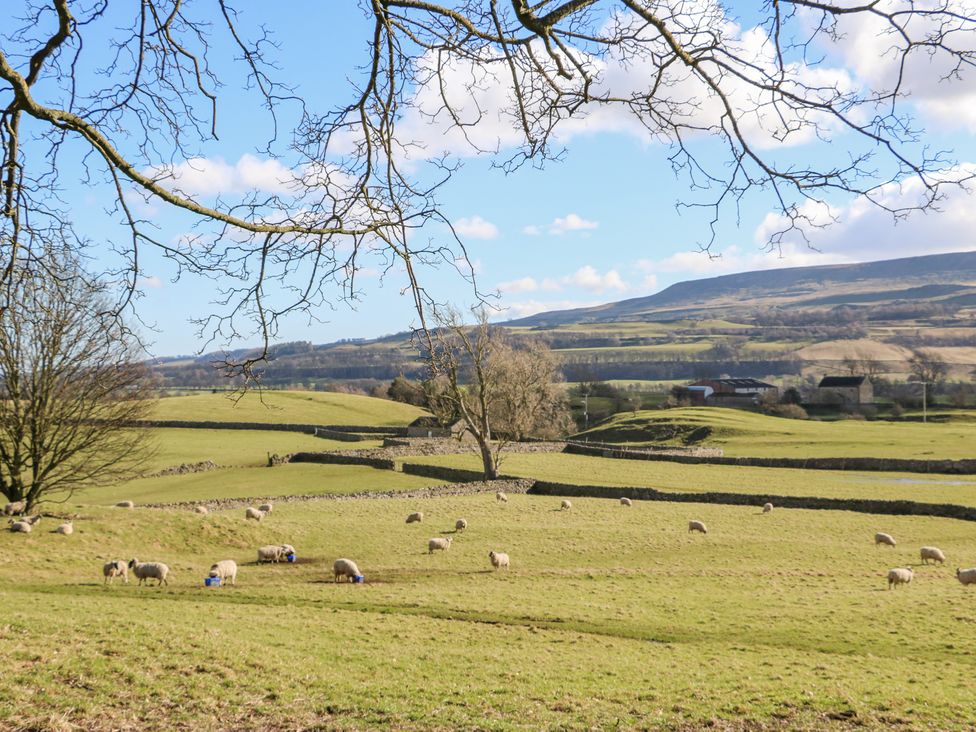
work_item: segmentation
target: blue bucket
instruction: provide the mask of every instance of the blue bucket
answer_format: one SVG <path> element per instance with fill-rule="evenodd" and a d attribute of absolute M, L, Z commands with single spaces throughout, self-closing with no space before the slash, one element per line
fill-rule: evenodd
<path fill-rule="evenodd" d="M 364 576 L 362 575 L 357 575 L 353 577 L 353 582 L 356 583 L 364 583 Z"/>
<path fill-rule="evenodd" d="M 286 558 L 289 563 L 293 563 L 297 561 L 297 557 L 294 553 L 290 553 L 286 555 Z"/>
<path fill-rule="evenodd" d="M 222 580 L 218 577 L 209 577 L 209 576 L 205 578 L 205 585 L 209 587 L 210 586 L 220 586 Z"/>

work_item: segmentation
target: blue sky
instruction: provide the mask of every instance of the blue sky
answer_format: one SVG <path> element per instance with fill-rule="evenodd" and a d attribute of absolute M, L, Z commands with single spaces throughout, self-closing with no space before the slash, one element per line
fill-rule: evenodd
<path fill-rule="evenodd" d="M 667 160 L 668 150 L 614 120 L 597 121 L 567 139 L 565 159 L 539 170 L 529 165 L 507 176 L 481 157 L 463 154 L 464 165 L 439 195 L 444 209 L 467 245 L 483 292 L 498 292 L 499 318 L 652 294 L 677 281 L 761 268 L 880 259 L 976 248 L 976 205 L 965 192 L 953 193 L 939 211 L 895 225 L 888 216 L 855 200 L 832 200 L 839 224 L 811 235 L 816 251 L 797 241 L 774 253 L 763 251 L 763 233 L 769 226 L 770 200 L 759 194 L 745 198 L 738 219 L 727 215 L 720 224 L 711 259 L 695 250 L 708 234 L 705 215 L 692 209 L 676 209 L 675 202 L 690 199 L 686 185 L 674 177 Z M 281 47 L 275 55 L 282 75 L 321 112 L 350 99 L 349 77 L 356 78 L 365 52 L 368 27 L 353 3 L 292 2 L 247 6 L 249 28 L 267 21 Z M 271 131 L 267 117 L 228 66 L 218 114 L 219 140 L 201 147 L 194 175 L 203 197 L 265 186 L 278 170 L 259 150 Z M 213 311 L 214 283 L 188 274 L 176 281 L 173 266 L 156 253 L 145 251 L 139 315 L 156 329 L 147 333 L 156 356 L 192 353 L 202 347 L 189 320 Z M 361 299 L 355 305 L 317 311 L 318 323 L 299 316 L 285 323 L 278 339 L 321 342 L 394 333 L 416 324 L 409 297 L 401 294 L 403 282 L 394 272 L 384 280 L 368 269 L 360 279 Z M 976 86 L 970 76 L 951 86 L 918 84 L 916 111 L 927 130 L 925 142 L 952 149 L 959 162 L 976 164 Z M 102 208 L 108 190 L 97 184 L 81 185 L 65 174 L 65 195 L 79 229 L 98 242 L 123 241 L 125 234 Z M 839 51 L 828 66 L 867 83 L 885 73 L 870 46 Z M 425 283 L 441 300 L 471 303 L 471 289 L 449 267 L 424 273 Z M 186 217 L 154 208 L 143 213 L 154 220 L 164 241 L 185 234 Z M 797 146 L 782 153 L 795 156 L 846 154 L 843 135 L 830 148 Z M 439 140 L 439 131 L 414 123 L 413 134 Z M 905 201 L 914 194 L 910 186 L 890 195 Z M 430 229 L 425 235 L 441 237 L 446 232 Z"/>

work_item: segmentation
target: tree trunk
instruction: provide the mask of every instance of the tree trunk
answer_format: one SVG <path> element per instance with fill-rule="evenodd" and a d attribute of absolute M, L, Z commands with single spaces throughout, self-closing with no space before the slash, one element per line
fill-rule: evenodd
<path fill-rule="evenodd" d="M 480 450 L 483 463 L 484 480 L 494 480 L 498 478 L 498 471 L 496 457 L 489 444 L 480 435 L 476 435 Z"/>

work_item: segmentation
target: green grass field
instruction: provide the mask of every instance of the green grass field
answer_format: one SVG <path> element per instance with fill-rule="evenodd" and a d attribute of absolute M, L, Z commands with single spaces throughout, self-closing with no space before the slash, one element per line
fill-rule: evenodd
<path fill-rule="evenodd" d="M 556 453 L 503 455 L 501 470 L 503 474 L 569 484 L 630 487 L 649 487 L 668 492 L 697 493 L 712 491 L 764 495 L 812 496 L 830 498 L 893 500 L 910 500 L 927 503 L 949 503 L 976 507 L 976 476 L 959 476 L 923 474 L 782 469 L 711 465 L 691 465 L 662 461 L 625 460 Z M 480 457 L 472 454 L 412 457 L 404 461 L 470 469 L 480 469 Z"/>
<path fill-rule="evenodd" d="M 699 445 L 720 447 L 730 456 L 806 457 L 871 457 L 957 459 L 976 457 L 976 430 L 972 423 L 961 421 L 944 423 L 839 421 L 831 422 L 786 419 L 733 409 L 701 407 L 619 414 L 579 436 L 595 441 L 649 444 L 661 442 L 655 435 L 665 434 L 672 424 L 690 428 L 709 427 L 712 433 Z"/>
<path fill-rule="evenodd" d="M 0 533 L 0 727 L 11 729 L 529 729 L 883 729 L 964 730 L 976 719 L 976 656 L 970 643 L 976 616 L 974 589 L 957 584 L 950 567 L 976 565 L 976 538 L 969 523 L 942 519 L 870 516 L 845 512 L 778 510 L 763 516 L 751 508 L 639 503 L 629 510 L 610 500 L 574 499 L 572 511 L 558 512 L 558 499 L 512 495 L 507 505 L 483 495 L 418 501 L 397 499 L 282 504 L 260 525 L 245 522 L 236 511 L 202 516 L 173 511 L 87 508 L 72 537 L 53 535 L 43 521 L 31 535 Z M 165 588 L 102 585 L 101 563 L 130 556 L 169 563 L 171 585 Z M 921 544 L 937 544 L 949 555 L 948 567 L 918 567 L 913 585 L 888 592 L 884 577 L 888 567 L 915 564 Z M 211 561 L 233 557 L 241 566 L 237 587 L 204 588 L 201 583 Z M 254 547 L 270 542 L 294 544 L 301 563 L 255 567 Z M 368 580 L 361 586 L 327 582 L 334 558 L 353 557 Z M 426 538 L 448 532 L 461 515 L 470 521 L 449 552 L 427 555 Z M 510 572 L 491 572 L 486 555 L 490 549 L 507 551 L 513 560 Z M 874 548 L 871 539 L 876 530 L 889 531 L 901 542 L 896 549 Z M 707 522 L 708 536 L 687 534 L 689 517 Z M 423 509 L 424 524 L 404 525 L 405 514 Z"/>
<path fill-rule="evenodd" d="M 266 391 L 262 393 L 250 392 L 236 402 L 224 393 L 203 393 L 190 396 L 168 397 L 159 400 L 152 415 L 155 419 L 168 420 L 318 424 L 323 425 L 402 426 L 427 413 L 423 410 L 409 405 L 371 397 L 331 392 Z"/>

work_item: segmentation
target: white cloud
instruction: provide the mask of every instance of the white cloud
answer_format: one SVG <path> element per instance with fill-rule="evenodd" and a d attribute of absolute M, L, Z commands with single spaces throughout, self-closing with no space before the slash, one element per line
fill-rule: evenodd
<path fill-rule="evenodd" d="M 511 293 L 516 294 L 521 293 L 534 292 L 540 288 L 539 283 L 532 277 L 524 277 L 519 279 L 500 283 L 497 286 L 498 291 L 502 293 Z"/>
<path fill-rule="evenodd" d="M 152 289 L 160 289 L 164 287 L 164 283 L 162 279 L 155 275 L 150 275 L 138 278 L 137 285 L 138 285 Z"/>
<path fill-rule="evenodd" d="M 241 193 L 254 190 L 272 193 L 286 193 L 294 190 L 296 176 L 279 161 L 272 159 L 260 159 L 250 154 L 244 154 L 235 164 L 229 164 L 222 158 L 194 158 L 173 165 L 149 169 L 147 174 L 162 181 L 165 186 L 189 195 L 212 196 Z"/>
<path fill-rule="evenodd" d="M 545 302 L 533 300 L 504 304 L 495 318 L 513 319 L 525 317 L 547 311 L 591 307 L 600 303 L 596 301 L 561 300 Z"/>
<path fill-rule="evenodd" d="M 575 213 L 570 213 L 563 217 L 557 217 L 549 224 L 544 226 L 538 225 L 528 225 L 522 228 L 522 232 L 527 235 L 532 236 L 537 236 L 544 232 L 554 236 L 562 235 L 569 232 L 583 232 L 595 230 L 599 227 L 599 222 L 588 220 Z"/>
<path fill-rule="evenodd" d="M 641 283 L 641 289 L 652 292 L 659 289 L 657 276 L 654 274 L 646 274 Z"/>
<path fill-rule="evenodd" d="M 571 275 L 561 278 L 560 283 L 566 286 L 577 287 L 589 291 L 599 293 L 609 290 L 614 290 L 620 292 L 625 291 L 629 288 L 616 270 L 611 270 L 601 275 L 593 266 L 585 265 Z"/>
<path fill-rule="evenodd" d="M 499 231 L 496 225 L 476 215 L 470 218 L 462 218 L 455 221 L 452 224 L 455 230 L 460 236 L 472 239 L 476 239 L 489 240 L 497 238 Z"/>
<path fill-rule="evenodd" d="M 524 234 L 531 236 L 536 236 L 541 235 L 542 231 L 541 227 L 534 225 L 527 225 L 522 230 Z"/>

